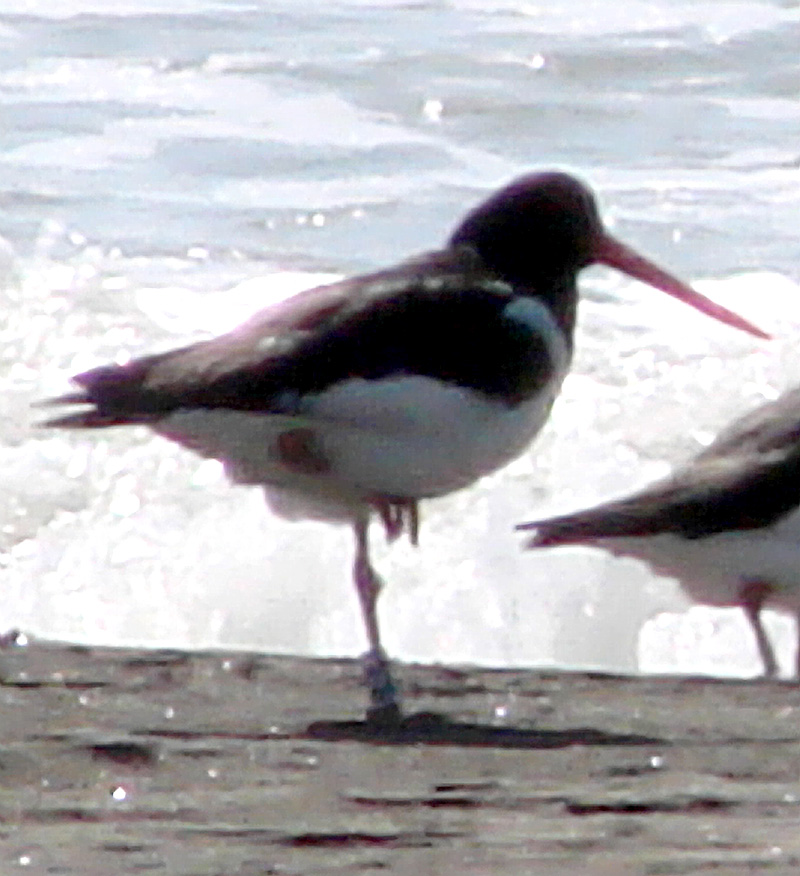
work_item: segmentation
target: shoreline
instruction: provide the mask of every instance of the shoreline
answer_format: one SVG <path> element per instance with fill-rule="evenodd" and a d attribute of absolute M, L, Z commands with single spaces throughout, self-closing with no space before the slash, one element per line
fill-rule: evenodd
<path fill-rule="evenodd" d="M 788 682 L 614 675 L 596 672 L 531 671 L 397 664 L 411 715 L 401 732 L 378 732 L 363 723 L 364 694 L 358 661 L 219 651 L 194 652 L 98 647 L 34 640 L 0 649 L 0 829 L 3 872 L 96 874 L 154 872 L 177 874 L 342 874 L 374 869 L 395 873 L 708 873 L 795 873 L 800 862 L 800 773 L 800 686 Z"/>

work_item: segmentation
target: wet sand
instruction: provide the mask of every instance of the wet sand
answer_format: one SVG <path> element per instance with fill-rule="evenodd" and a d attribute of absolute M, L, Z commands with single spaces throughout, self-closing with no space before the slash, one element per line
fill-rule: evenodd
<path fill-rule="evenodd" d="M 375 730 L 361 721 L 364 697 L 357 662 L 227 653 L 191 653 L 79 647 L 35 641 L 22 648 L 7 641 L 0 654 L 0 874 L 104 874 L 160 873 L 203 876 L 385 873 L 424 876 L 428 874 L 797 874 L 800 870 L 800 688 L 790 683 L 673 678 L 635 678 L 589 673 L 398 666 L 411 716 L 400 728 Z"/>

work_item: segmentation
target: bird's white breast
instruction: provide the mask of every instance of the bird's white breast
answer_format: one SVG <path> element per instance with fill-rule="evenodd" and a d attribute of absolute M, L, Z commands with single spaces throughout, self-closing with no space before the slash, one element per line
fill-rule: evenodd
<path fill-rule="evenodd" d="M 774 595 L 767 603 L 795 610 L 800 609 L 800 508 L 770 526 L 754 529 L 723 532 L 702 538 L 689 539 L 670 532 L 650 537 L 604 539 L 596 545 L 618 555 L 630 556 L 643 560 L 658 574 L 676 578 L 691 597 L 701 603 L 713 605 L 734 605 L 738 603 L 738 593 L 743 582 L 762 581 L 774 588 Z"/>
<path fill-rule="evenodd" d="M 222 459 L 230 476 L 237 482 L 276 487 L 302 496 L 301 506 L 313 499 L 330 510 L 317 513 L 309 510 L 309 516 L 336 516 L 336 503 L 349 507 L 373 495 L 420 498 L 445 494 L 464 487 L 513 460 L 522 453 L 544 424 L 564 376 L 558 373 L 542 394 L 513 406 L 465 388 L 423 376 L 405 375 L 383 380 L 349 379 L 302 400 L 296 415 L 279 415 L 222 409 L 183 409 L 172 413 L 157 425 L 156 430 L 204 455 Z M 280 435 L 292 429 L 310 430 L 314 447 L 326 464 L 326 472 L 305 474 L 284 465 L 278 444 Z M 302 513 L 301 507 L 275 509 L 296 516 Z"/>
<path fill-rule="evenodd" d="M 513 406 L 462 387 L 421 376 L 402 376 L 383 381 L 348 380 L 308 401 L 306 410 L 321 426 L 325 445 L 342 477 L 366 490 L 397 496 L 418 497 L 441 495 L 466 486 L 516 458 L 534 438 L 546 420 L 561 381 L 555 380 L 545 393 Z"/>

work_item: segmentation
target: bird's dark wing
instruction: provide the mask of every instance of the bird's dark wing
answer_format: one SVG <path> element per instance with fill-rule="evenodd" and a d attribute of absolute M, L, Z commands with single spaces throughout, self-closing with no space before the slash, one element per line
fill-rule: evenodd
<path fill-rule="evenodd" d="M 605 538 L 646 536 L 673 531 L 689 538 L 699 538 L 727 530 L 759 528 L 773 523 L 800 504 L 800 390 L 795 390 L 739 419 L 704 451 L 672 475 L 628 497 L 573 514 L 523 524 L 517 528 L 537 531 L 529 544 L 533 547 L 592 541 Z"/>
<path fill-rule="evenodd" d="M 775 400 L 761 405 L 738 419 L 719 434 L 716 438 L 696 459 L 700 460 L 731 456 L 738 457 L 775 451 L 780 454 L 790 454 L 800 443 L 800 386 L 785 392 Z"/>
<path fill-rule="evenodd" d="M 179 408 L 224 408 L 250 412 L 293 413 L 293 399 L 348 378 L 376 379 L 397 374 L 421 374 L 469 386 L 513 400 L 531 393 L 547 382 L 551 363 L 546 340 L 503 314 L 514 295 L 512 288 L 488 274 L 472 251 L 459 248 L 432 253 L 392 269 L 305 291 L 260 313 L 223 336 L 169 352 L 136 359 L 124 365 L 105 365 L 74 377 L 81 390 L 53 402 L 90 404 L 93 408 L 50 421 L 49 426 L 99 426 L 153 421 Z"/>

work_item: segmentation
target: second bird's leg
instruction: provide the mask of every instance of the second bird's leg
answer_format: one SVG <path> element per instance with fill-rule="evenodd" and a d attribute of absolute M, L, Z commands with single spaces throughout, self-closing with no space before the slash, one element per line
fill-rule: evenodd
<path fill-rule="evenodd" d="M 796 630 L 795 635 L 795 639 L 797 646 L 795 661 L 795 680 L 800 683 L 800 612 L 794 614 L 794 617 Z"/>
<path fill-rule="evenodd" d="M 740 603 L 754 632 L 759 652 L 764 668 L 764 675 L 768 678 L 777 678 L 779 669 L 773 648 L 765 631 L 761 617 L 761 610 L 772 589 L 769 585 L 762 581 L 755 580 L 746 582 L 740 590 L 739 595 Z"/>
<path fill-rule="evenodd" d="M 365 679 L 370 691 L 370 705 L 367 711 L 368 720 L 383 723 L 397 722 L 401 713 L 398 690 L 391 676 L 389 663 L 380 641 L 376 605 L 382 582 L 370 562 L 368 544 L 369 516 L 365 515 L 354 523 L 356 548 L 353 573 L 369 644 L 369 649 L 364 658 Z"/>

